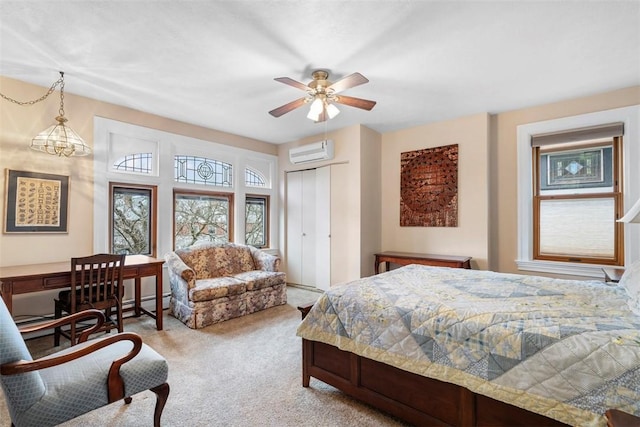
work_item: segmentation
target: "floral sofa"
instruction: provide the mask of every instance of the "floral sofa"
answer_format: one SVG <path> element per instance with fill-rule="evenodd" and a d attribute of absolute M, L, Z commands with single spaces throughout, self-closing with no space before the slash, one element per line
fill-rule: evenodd
<path fill-rule="evenodd" d="M 232 243 L 218 244 L 208 243 L 197 245 L 167 253 L 165 259 L 168 270 L 171 290 L 169 313 L 191 328 L 197 329 L 216 323 L 275 306 L 287 303 L 285 273 L 279 271 L 280 259 L 254 247 Z"/>

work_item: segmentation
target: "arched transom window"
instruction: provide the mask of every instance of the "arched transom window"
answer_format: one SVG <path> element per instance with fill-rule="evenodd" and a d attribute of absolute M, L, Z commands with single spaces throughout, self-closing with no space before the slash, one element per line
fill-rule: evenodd
<path fill-rule="evenodd" d="M 232 176 L 233 168 L 231 164 L 216 160 L 202 157 L 192 156 L 176 155 L 174 163 L 175 173 L 174 178 L 176 182 L 195 184 L 200 184 L 225 187 L 232 187 Z"/>

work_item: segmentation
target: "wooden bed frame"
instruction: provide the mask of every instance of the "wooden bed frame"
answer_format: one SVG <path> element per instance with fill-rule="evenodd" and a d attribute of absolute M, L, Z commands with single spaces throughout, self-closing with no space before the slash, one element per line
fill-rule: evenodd
<path fill-rule="evenodd" d="M 302 339 L 302 386 L 309 387 L 311 376 L 335 387 L 350 396 L 405 421 L 417 426 L 503 426 L 507 427 L 526 426 L 567 426 L 560 422 L 490 398 L 474 393 L 463 387 L 414 374 L 383 363 L 371 360 L 324 343 Z M 623 427 L 640 426 L 640 418 L 615 410 L 607 411 L 608 425 L 612 427 Z M 311 307 L 299 307 L 304 317 Z"/>

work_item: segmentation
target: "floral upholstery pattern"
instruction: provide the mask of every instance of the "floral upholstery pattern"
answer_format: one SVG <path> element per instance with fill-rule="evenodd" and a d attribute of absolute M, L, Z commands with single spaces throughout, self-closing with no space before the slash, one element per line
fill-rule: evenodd
<path fill-rule="evenodd" d="M 165 260 L 168 268 L 171 290 L 170 313 L 191 328 L 199 328 L 278 305 L 286 304 L 286 280 L 285 273 L 279 271 L 280 258 L 251 246 L 231 243 L 218 244 L 208 243 L 193 246 L 165 254 Z"/>

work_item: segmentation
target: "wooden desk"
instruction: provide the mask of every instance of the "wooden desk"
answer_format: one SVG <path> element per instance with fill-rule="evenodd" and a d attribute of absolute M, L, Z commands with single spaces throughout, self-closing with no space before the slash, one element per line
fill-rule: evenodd
<path fill-rule="evenodd" d="M 379 274 L 379 264 L 386 262 L 386 269 L 388 271 L 389 263 L 393 263 L 401 265 L 417 264 L 446 267 L 461 268 L 471 269 L 470 263 L 471 257 L 427 254 L 400 252 L 384 252 L 375 254 L 375 274 Z"/>
<path fill-rule="evenodd" d="M 70 260 L 62 262 L 16 266 L 0 267 L 0 281 L 1 285 L 0 292 L 9 312 L 12 313 L 12 299 L 14 294 L 23 294 L 70 287 L 71 281 Z M 135 279 L 135 298 L 134 309 L 136 317 L 143 313 L 155 318 L 157 330 L 162 330 L 163 326 L 162 310 L 163 306 L 162 301 L 163 290 L 162 269 L 163 260 L 141 255 L 131 255 L 126 257 L 124 269 L 124 279 Z M 156 314 L 141 307 L 141 277 L 156 277 Z"/>

